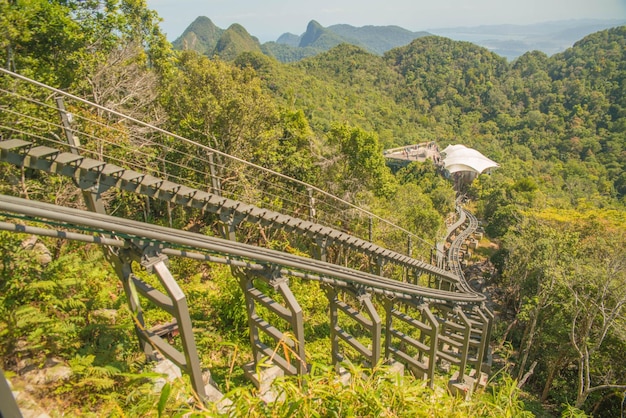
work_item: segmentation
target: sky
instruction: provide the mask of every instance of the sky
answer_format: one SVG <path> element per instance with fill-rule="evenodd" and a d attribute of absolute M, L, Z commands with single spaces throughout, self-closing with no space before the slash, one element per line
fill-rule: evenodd
<path fill-rule="evenodd" d="M 160 26 L 171 42 L 175 39 L 199 16 L 209 17 L 217 27 L 224 29 L 235 23 L 241 24 L 252 35 L 257 37 L 261 42 L 274 41 L 282 34 L 288 32 L 299 35 L 305 32 L 308 21 L 315 20 L 325 27 L 342 23 L 358 27 L 368 25 L 396 25 L 412 31 L 420 31 L 438 28 L 500 24 L 525 24 L 574 19 L 626 19 L 626 0 L 377 0 L 316 0 L 312 1 L 292 0 L 147 0 L 148 7 L 157 11 L 163 21 Z"/>

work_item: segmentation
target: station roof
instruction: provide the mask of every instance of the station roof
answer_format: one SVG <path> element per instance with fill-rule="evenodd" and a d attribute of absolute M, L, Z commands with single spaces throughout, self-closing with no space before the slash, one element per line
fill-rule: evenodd
<path fill-rule="evenodd" d="M 463 145 L 450 145 L 441 152 L 445 155 L 443 162 L 446 169 L 452 174 L 461 171 L 471 171 L 479 174 L 491 168 L 500 167 L 497 163 L 486 157 L 479 152 Z"/>

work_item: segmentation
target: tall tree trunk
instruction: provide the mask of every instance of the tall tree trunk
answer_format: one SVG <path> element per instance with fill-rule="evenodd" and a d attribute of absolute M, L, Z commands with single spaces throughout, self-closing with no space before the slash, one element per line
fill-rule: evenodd
<path fill-rule="evenodd" d="M 540 402 L 543 403 L 547 400 L 554 379 L 564 360 L 565 356 L 561 355 L 555 362 L 550 362 L 548 368 L 548 375 L 541 395 Z"/>
<path fill-rule="evenodd" d="M 591 387 L 590 381 L 588 365 L 588 350 L 584 346 L 584 355 L 581 350 L 581 355 L 578 362 L 579 364 L 579 384 L 577 396 L 574 407 L 581 409 L 585 402 L 590 392 L 589 391 L 590 385 Z"/>
<path fill-rule="evenodd" d="M 525 369 L 525 365 L 528 359 L 530 350 L 532 346 L 534 339 L 539 313 L 539 309 L 540 308 L 536 307 L 533 312 L 530 325 L 527 336 L 522 353 L 522 358 L 520 362 L 517 380 L 520 381 L 524 374 Z"/>
<path fill-rule="evenodd" d="M 502 337 L 500 346 L 502 347 L 504 343 L 508 337 L 508 335 L 511 331 L 518 323 L 518 319 L 517 318 L 513 321 L 511 322 L 505 331 Z"/>

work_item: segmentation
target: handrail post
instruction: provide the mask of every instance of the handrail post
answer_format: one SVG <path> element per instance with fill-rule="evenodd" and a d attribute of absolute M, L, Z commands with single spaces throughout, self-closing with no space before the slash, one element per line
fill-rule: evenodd
<path fill-rule="evenodd" d="M 212 188 L 212 193 L 216 194 L 216 195 L 220 196 L 222 195 L 220 179 L 217 177 L 214 158 L 214 152 L 208 152 L 208 156 L 209 168 L 211 178 Z"/>
<path fill-rule="evenodd" d="M 80 148 L 80 144 L 79 139 L 74 136 L 72 130 L 70 126 L 70 119 L 64 105 L 63 97 L 56 97 L 55 99 L 63 127 L 63 130 L 68 143 L 70 145 L 70 149 L 72 153 L 78 155 L 79 153 L 78 148 Z"/>
<path fill-rule="evenodd" d="M 316 217 L 316 212 L 315 205 L 316 201 L 314 196 L 313 195 L 313 191 L 311 187 L 308 187 L 307 190 L 309 205 L 309 220 L 313 222 L 315 221 Z"/>

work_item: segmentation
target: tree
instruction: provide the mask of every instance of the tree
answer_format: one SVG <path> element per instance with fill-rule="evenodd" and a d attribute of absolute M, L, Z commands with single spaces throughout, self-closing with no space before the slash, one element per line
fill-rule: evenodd
<path fill-rule="evenodd" d="M 542 399 L 546 399 L 555 376 L 572 369 L 570 365 L 575 366 L 576 376 L 568 382 L 575 391 L 571 394 L 566 386 L 563 396 L 574 397 L 574 405 L 580 409 L 591 395 L 601 391 L 626 389 L 626 374 L 623 359 L 614 357 L 613 352 L 626 349 L 626 336 L 621 328 L 626 322 L 626 244 L 626 235 L 622 227 L 607 226 L 607 222 L 568 219 L 567 221 L 547 219 L 547 214 L 536 214 L 533 218 L 526 218 L 503 237 L 503 246 L 507 253 L 504 275 L 518 304 L 516 317 L 525 327 L 520 347 L 519 378 L 523 374 L 528 360 L 534 357 L 540 360 L 547 370 L 539 375 L 546 376 Z"/>
<path fill-rule="evenodd" d="M 518 380 L 525 372 L 526 364 L 531 353 L 535 347 L 535 340 L 540 334 L 542 323 L 550 318 L 545 311 L 553 308 L 557 303 L 556 299 L 558 283 L 566 279 L 576 256 L 576 235 L 526 218 L 521 224 L 511 230 L 504 238 L 504 247 L 508 255 L 504 271 L 505 280 L 509 280 L 510 289 L 515 289 L 519 311 L 515 314 L 520 323 L 525 324 L 520 350 L 520 360 L 518 366 Z"/>
<path fill-rule="evenodd" d="M 395 179 L 386 165 L 382 148 L 376 135 L 346 124 L 341 125 L 334 125 L 328 135 L 330 144 L 337 146 L 338 153 L 335 159 L 340 172 L 338 180 L 343 184 L 343 190 L 349 194 L 354 194 L 360 190 L 365 189 L 371 190 L 378 196 L 392 196 L 397 186 Z"/>
<path fill-rule="evenodd" d="M 228 154 L 251 160 L 256 149 L 260 147 L 264 135 L 269 129 L 274 127 L 278 119 L 275 107 L 268 96 L 262 92 L 259 80 L 251 68 L 240 69 L 235 66 L 219 60 L 212 60 L 191 51 L 184 51 L 179 57 L 176 76 L 170 78 L 164 98 L 169 116 L 169 124 L 174 132 Z"/>
<path fill-rule="evenodd" d="M 32 76 L 38 80 L 62 87 L 68 87 L 74 79 L 73 75 L 80 66 L 80 56 L 83 49 L 84 35 L 78 22 L 72 19 L 72 9 L 78 2 L 70 1 L 66 2 L 37 0 L 0 0 L 0 31 L 3 35 L 0 44 L 2 48 L 3 62 L 8 69 Z"/>
<path fill-rule="evenodd" d="M 280 117 L 279 136 L 275 153 L 277 161 L 268 167 L 278 170 L 286 175 L 314 185 L 319 178 L 319 167 L 315 166 L 315 159 L 312 152 L 312 144 L 314 137 L 313 133 L 302 110 L 281 110 Z"/>
<path fill-rule="evenodd" d="M 441 216 L 446 216 L 455 209 L 455 193 L 452 183 L 441 176 L 432 160 L 426 160 L 424 163 L 414 162 L 399 171 L 396 176 L 401 184 L 412 183 L 419 187 L 423 193 L 430 197 L 432 204 Z"/>
<path fill-rule="evenodd" d="M 626 233 L 622 231 L 605 231 L 609 234 L 594 234 L 581 243 L 583 247 L 583 255 L 575 265 L 575 271 L 571 280 L 565 284 L 572 296 L 569 303 L 570 319 L 570 341 L 577 354 L 578 378 L 575 406 L 581 408 L 591 393 L 598 391 L 610 389 L 626 390 L 626 373 L 619 369 L 620 365 L 608 358 L 601 355 L 603 345 L 611 335 L 626 324 L 626 249 Z M 626 348 L 626 340 L 621 332 L 621 342 Z"/>

